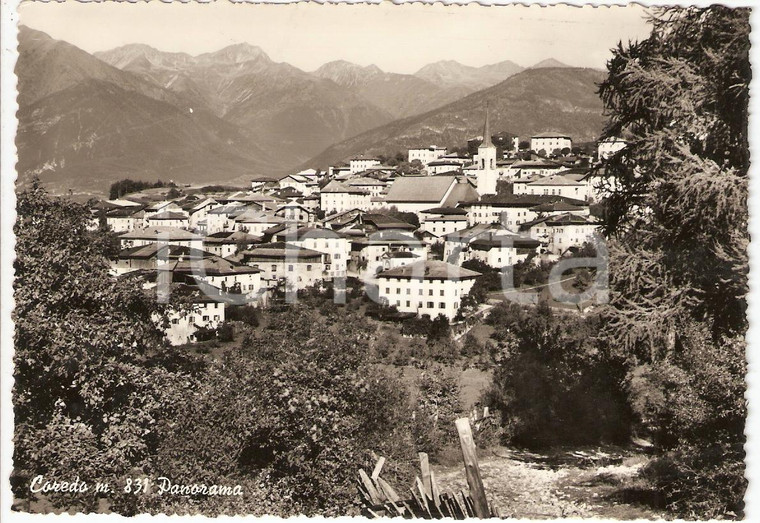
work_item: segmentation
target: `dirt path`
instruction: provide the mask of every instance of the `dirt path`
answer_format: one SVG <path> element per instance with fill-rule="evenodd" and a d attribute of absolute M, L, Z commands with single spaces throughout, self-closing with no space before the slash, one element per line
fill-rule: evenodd
<path fill-rule="evenodd" d="M 598 517 L 616 519 L 660 519 L 667 514 L 631 500 L 631 485 L 635 483 L 635 475 L 646 461 L 646 457 L 638 455 L 628 455 L 615 464 L 596 466 L 581 462 L 549 465 L 545 462 L 533 462 L 503 447 L 486 453 L 480 460 L 481 475 L 488 496 L 504 517 L 538 519 L 568 517 Z M 442 491 L 468 490 L 463 468 L 457 467 L 433 467 Z"/>

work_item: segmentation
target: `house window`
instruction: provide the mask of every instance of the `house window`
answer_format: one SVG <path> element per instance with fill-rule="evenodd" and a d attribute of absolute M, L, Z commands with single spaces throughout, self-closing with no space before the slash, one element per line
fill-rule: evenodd
<path fill-rule="evenodd" d="M 390 289 L 388 288 L 385 289 L 386 294 L 390 294 Z"/>
<path fill-rule="evenodd" d="M 396 294 L 400 294 L 401 293 L 401 289 L 400 288 L 396 288 Z"/>
<path fill-rule="evenodd" d="M 446 305 L 445 302 L 439 302 L 439 308 L 444 309 L 445 309 Z"/>
<path fill-rule="evenodd" d="M 291 272 L 293 272 L 294 268 L 293 264 L 288 266 L 288 271 Z"/>
<path fill-rule="evenodd" d="M 221 318 L 220 317 L 219 315 L 214 315 L 214 320 L 217 321 Z"/>
<path fill-rule="evenodd" d="M 271 266 L 271 271 L 274 272 L 276 272 L 277 268 L 276 264 Z"/>
<path fill-rule="evenodd" d="M 429 296 L 432 296 L 433 295 L 433 291 L 431 288 L 429 291 Z"/>
<path fill-rule="evenodd" d="M 172 319 L 172 324 L 176 324 L 175 325 L 179 323 L 179 320 L 177 318 L 173 318 L 175 319 Z"/>
<path fill-rule="evenodd" d="M 440 296 L 444 296 L 444 291 L 442 288 L 440 291 Z"/>
<path fill-rule="evenodd" d="M 429 309 L 433 309 L 434 307 L 434 302 L 427 302 L 427 306 Z"/>
<path fill-rule="evenodd" d="M 423 294 L 423 290 L 421 289 L 420 288 L 418 293 L 421 297 Z"/>
<path fill-rule="evenodd" d="M 410 302 L 408 299 L 406 302 L 406 306 L 407 308 L 410 307 Z"/>
<path fill-rule="evenodd" d="M 204 315 L 202 318 L 204 322 L 205 322 L 209 321 L 209 317 L 208 315 Z"/>
<path fill-rule="evenodd" d="M 307 271 L 311 271 L 312 270 L 312 266 L 311 264 L 307 264 Z"/>
<path fill-rule="evenodd" d="M 194 323 L 195 321 L 195 317 L 190 315 L 189 320 L 190 323 Z"/>

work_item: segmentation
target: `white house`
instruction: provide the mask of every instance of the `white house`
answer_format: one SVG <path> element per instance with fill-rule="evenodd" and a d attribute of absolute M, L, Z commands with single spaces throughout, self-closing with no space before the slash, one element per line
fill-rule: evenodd
<path fill-rule="evenodd" d="M 599 160 L 606 160 L 617 152 L 625 148 L 629 143 L 621 138 L 611 137 L 606 139 L 605 139 L 598 142 L 597 153 Z"/>
<path fill-rule="evenodd" d="M 385 181 L 367 177 L 358 177 L 345 182 L 345 185 L 350 188 L 358 190 L 368 194 L 372 197 L 377 197 L 382 195 L 385 191 L 388 185 Z"/>
<path fill-rule="evenodd" d="M 512 265 L 525 258 L 539 246 L 538 242 L 529 237 L 516 235 L 500 224 L 478 224 L 464 230 L 451 233 L 445 236 L 443 259 L 449 263 L 459 265 L 472 259 L 478 259 L 493 267 L 499 268 Z"/>
<path fill-rule="evenodd" d="M 383 269 L 383 258 L 387 253 L 398 252 L 409 252 L 421 259 L 426 259 L 428 254 L 428 246 L 413 234 L 394 230 L 380 231 L 373 233 L 368 236 L 351 239 L 351 259 L 352 267 L 365 277 L 371 277 Z"/>
<path fill-rule="evenodd" d="M 229 259 L 240 262 L 261 270 L 261 276 L 271 288 L 281 282 L 285 283 L 295 290 L 306 288 L 320 282 L 325 279 L 325 254 L 293 245 L 283 242 L 274 242 L 254 246 L 250 249 L 239 252 Z"/>
<path fill-rule="evenodd" d="M 530 142 L 530 149 L 537 152 L 544 150 L 546 154 L 552 154 L 555 149 L 572 149 L 572 140 L 570 136 L 559 133 L 553 133 L 549 132 L 536 135 L 531 137 Z"/>
<path fill-rule="evenodd" d="M 544 217 L 521 225 L 521 231 L 528 233 L 530 237 L 539 241 L 544 251 L 553 254 L 561 255 L 572 247 L 578 247 L 590 240 L 599 226 L 591 218 L 573 214 L 563 214 L 565 215 Z"/>
<path fill-rule="evenodd" d="M 529 160 L 519 160 L 506 167 L 504 173 L 504 177 L 510 179 L 517 179 L 524 180 L 536 177 L 544 177 L 559 173 L 567 169 L 566 167 L 558 163 L 543 159 L 538 158 Z"/>
<path fill-rule="evenodd" d="M 369 210 L 370 206 L 371 197 L 369 193 L 357 188 L 354 188 L 337 181 L 333 180 L 320 190 L 320 208 L 328 215 L 339 213 L 353 209 Z"/>
<path fill-rule="evenodd" d="M 461 173 L 462 163 L 452 160 L 440 159 L 429 163 L 426 168 L 428 175 L 435 175 L 453 172 L 457 172 Z"/>
<path fill-rule="evenodd" d="M 378 158 L 368 157 L 359 156 L 349 159 L 349 166 L 351 174 L 356 174 L 374 167 L 380 166 L 381 162 Z"/>
<path fill-rule="evenodd" d="M 245 249 L 254 244 L 261 243 L 261 236 L 253 235 L 240 231 L 222 231 L 206 236 L 204 239 L 203 247 L 205 251 L 223 258 L 226 258 L 236 253 L 238 249 Z"/>
<path fill-rule="evenodd" d="M 194 258 L 189 256 L 167 262 L 157 267 L 158 273 L 171 273 L 171 281 L 181 281 L 194 283 L 203 282 L 219 290 L 219 294 L 229 299 L 238 299 L 240 304 L 259 302 L 262 297 L 261 270 L 251 266 L 236 263 L 215 255 Z"/>
<path fill-rule="evenodd" d="M 153 214 L 145 220 L 148 227 L 164 227 L 189 228 L 189 221 L 190 219 L 188 215 L 183 213 L 172 211 L 165 211 L 159 213 Z"/>
<path fill-rule="evenodd" d="M 459 313 L 462 298 L 468 294 L 480 273 L 440 261 L 423 260 L 382 272 L 377 277 L 379 299 L 390 306 L 394 306 L 401 312 L 406 312 L 429 316 L 434 319 L 441 314 L 451 320 Z"/>
<path fill-rule="evenodd" d="M 112 231 L 117 233 L 134 230 L 140 228 L 144 225 L 144 213 L 139 206 L 135 207 L 116 208 L 106 212 L 106 222 L 108 226 Z"/>
<path fill-rule="evenodd" d="M 408 149 L 408 160 L 411 164 L 414 160 L 418 160 L 426 167 L 432 162 L 442 157 L 448 153 L 445 147 L 439 147 L 435 145 L 431 145 L 431 147 Z"/>
<path fill-rule="evenodd" d="M 350 258 L 350 244 L 348 239 L 341 234 L 329 229 L 314 227 L 301 227 L 294 230 L 287 230 L 275 235 L 276 240 L 308 250 L 324 253 L 325 278 L 330 279 L 346 276 L 348 262 Z"/>
<path fill-rule="evenodd" d="M 449 208 L 444 207 L 440 208 L 434 208 L 423 211 L 418 214 L 420 218 L 420 229 L 428 232 L 438 237 L 460 230 L 467 228 L 469 224 L 466 210 L 461 208 Z"/>
<path fill-rule="evenodd" d="M 201 250 L 203 246 L 203 241 L 204 237 L 186 230 L 172 227 L 150 227 L 122 233 L 119 237 L 121 248 L 126 248 L 147 245 L 153 243 L 176 245 Z"/>
<path fill-rule="evenodd" d="M 515 183 L 513 187 L 514 194 L 521 194 L 561 196 L 578 200 L 587 200 L 589 196 L 588 185 L 584 182 L 578 181 L 568 176 L 558 174 L 543 178 L 539 178 L 523 183 Z"/>
<path fill-rule="evenodd" d="M 231 231 L 235 229 L 235 225 L 234 218 L 242 213 L 246 212 L 247 208 L 245 204 L 238 202 L 232 203 L 220 206 L 207 211 L 205 220 L 206 224 L 205 230 L 206 234 L 212 234 L 225 231 Z"/>

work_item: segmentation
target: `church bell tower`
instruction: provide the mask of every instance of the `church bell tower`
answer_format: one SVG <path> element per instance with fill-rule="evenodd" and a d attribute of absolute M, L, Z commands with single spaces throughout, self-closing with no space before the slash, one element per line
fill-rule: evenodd
<path fill-rule="evenodd" d="M 488 102 L 487 101 L 483 134 L 483 140 L 478 148 L 478 152 L 476 156 L 477 172 L 476 176 L 477 180 L 477 190 L 480 195 L 491 194 L 496 194 L 497 170 L 496 164 L 497 156 L 497 150 L 491 139 Z"/>

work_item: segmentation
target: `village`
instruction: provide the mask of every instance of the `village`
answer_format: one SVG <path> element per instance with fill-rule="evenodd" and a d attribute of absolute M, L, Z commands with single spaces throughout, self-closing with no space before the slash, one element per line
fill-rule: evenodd
<path fill-rule="evenodd" d="M 250 190 L 220 191 L 218 187 L 147 189 L 96 203 L 92 208 L 93 226 L 105 226 L 118 235 L 119 254 L 111 260 L 113 275 L 141 279 L 144 288 L 187 297 L 193 307 L 173 312 L 165 334 L 172 345 L 196 342 L 196 331 L 212 332 L 225 323 L 225 308 L 243 304 L 266 308 L 274 292 L 283 291 L 294 298 L 300 290 L 330 283 L 343 290 L 347 280 L 364 285 L 373 300 L 406 316 L 443 316 L 448 320 L 462 319 L 462 303 L 481 274 L 461 266 L 472 259 L 498 271 L 530 259 L 534 263 L 553 262 L 580 249 L 599 227 L 594 209 L 615 181 L 604 175 L 603 160 L 626 146 L 623 140 L 609 139 L 599 142 L 593 156 L 573 147 L 572 137 L 556 133 L 542 133 L 521 144 L 516 136 L 509 151 L 494 145 L 487 110 L 476 154 L 471 156 L 434 145 L 408 150 L 407 164 L 414 172 L 405 174 L 377 158 L 361 156 L 323 171 L 309 169 L 279 177 L 259 176 L 252 179 Z"/>

